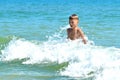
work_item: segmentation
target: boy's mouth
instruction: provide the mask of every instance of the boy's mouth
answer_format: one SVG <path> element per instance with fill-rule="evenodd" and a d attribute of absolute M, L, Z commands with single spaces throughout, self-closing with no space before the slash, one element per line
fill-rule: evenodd
<path fill-rule="evenodd" d="M 71 26 L 72 29 L 76 28 L 74 27 L 76 26 Z"/>
<path fill-rule="evenodd" d="M 72 28 L 77 27 L 75 25 L 71 25 Z"/>

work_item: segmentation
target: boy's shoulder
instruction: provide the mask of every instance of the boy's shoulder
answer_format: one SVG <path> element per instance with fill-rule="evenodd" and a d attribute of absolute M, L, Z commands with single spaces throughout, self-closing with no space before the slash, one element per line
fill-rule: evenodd
<path fill-rule="evenodd" d="M 81 28 L 79 27 L 77 27 L 77 30 L 81 30 Z"/>

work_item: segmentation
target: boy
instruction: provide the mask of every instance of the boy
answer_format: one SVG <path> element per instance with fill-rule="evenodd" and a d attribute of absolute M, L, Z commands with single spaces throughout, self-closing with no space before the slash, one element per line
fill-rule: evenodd
<path fill-rule="evenodd" d="M 72 14 L 69 18 L 69 23 L 71 28 L 68 28 L 67 31 L 68 37 L 66 38 L 73 40 L 80 39 L 80 37 L 85 45 L 87 42 L 86 40 L 83 32 L 78 26 L 79 19 L 77 15 L 76 14 Z"/>

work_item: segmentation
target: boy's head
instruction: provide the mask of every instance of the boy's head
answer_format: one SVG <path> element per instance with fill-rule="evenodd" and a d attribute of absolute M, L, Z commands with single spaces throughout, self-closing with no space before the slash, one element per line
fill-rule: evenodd
<path fill-rule="evenodd" d="M 72 14 L 69 18 L 69 23 L 72 28 L 74 28 L 78 26 L 79 19 L 77 15 L 76 14 Z"/>

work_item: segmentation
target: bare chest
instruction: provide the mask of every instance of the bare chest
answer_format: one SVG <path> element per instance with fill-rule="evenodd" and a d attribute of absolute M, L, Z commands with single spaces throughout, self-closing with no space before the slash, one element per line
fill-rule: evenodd
<path fill-rule="evenodd" d="M 80 34 L 78 30 L 70 30 L 69 33 L 69 38 L 73 40 L 73 39 L 77 39 L 80 38 Z"/>

